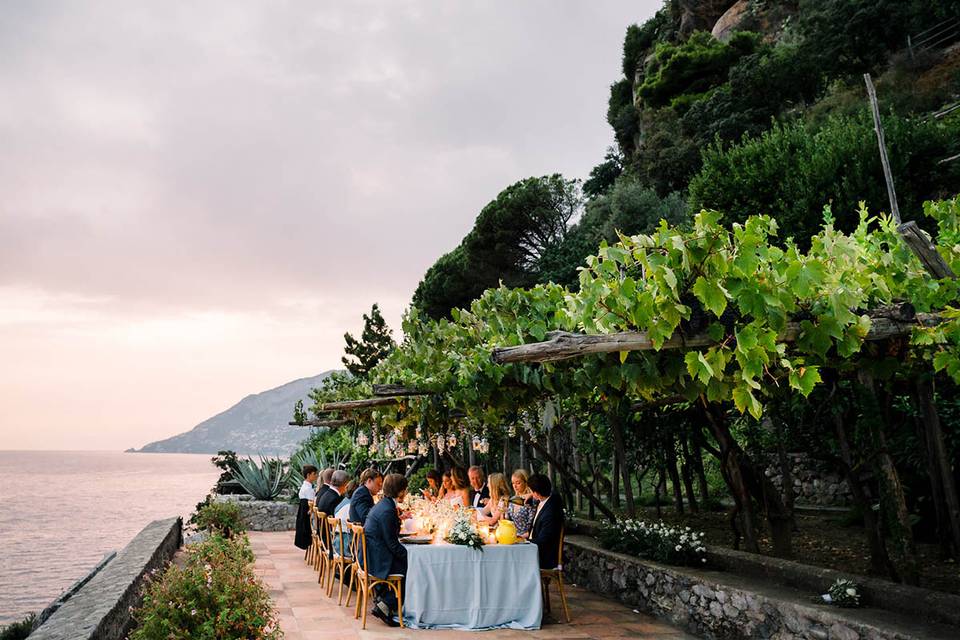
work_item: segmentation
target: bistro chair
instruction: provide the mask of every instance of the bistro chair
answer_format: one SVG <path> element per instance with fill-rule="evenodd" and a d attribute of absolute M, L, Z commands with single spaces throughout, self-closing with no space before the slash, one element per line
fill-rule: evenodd
<path fill-rule="evenodd" d="M 380 579 L 368 574 L 365 568 L 367 564 L 365 531 L 362 525 L 351 524 L 352 538 L 351 542 L 352 554 L 354 560 L 351 581 L 351 586 L 348 590 L 347 603 L 348 607 L 352 591 L 352 586 L 356 583 L 357 595 L 355 619 L 360 618 L 362 608 L 362 629 L 365 629 L 369 597 L 372 590 L 377 584 L 385 584 L 394 591 L 397 599 L 398 615 L 400 627 L 404 628 L 401 586 L 403 576 L 399 574 L 391 574 L 385 579 Z"/>
<path fill-rule="evenodd" d="M 315 566 L 315 555 L 318 545 L 318 531 L 316 519 L 316 509 L 313 502 L 308 502 L 308 512 L 311 534 L 311 543 L 307 550 L 305 557 L 305 561 L 311 566 Z"/>
<path fill-rule="evenodd" d="M 314 569 L 318 571 L 318 584 L 323 584 L 323 581 L 327 574 L 327 569 L 329 565 L 329 543 L 326 520 L 326 514 L 315 509 L 316 536 L 315 538 L 316 550 L 314 554 Z"/>
<path fill-rule="evenodd" d="M 326 520 L 329 528 L 329 538 L 332 555 L 329 561 L 329 573 L 327 589 L 327 596 L 332 597 L 334 579 L 339 577 L 338 597 L 338 605 L 342 605 L 344 584 L 346 580 L 346 573 L 350 568 L 353 562 L 352 555 L 352 535 L 351 539 L 351 550 L 346 550 L 346 537 L 343 528 L 343 522 L 338 518 L 329 516 Z M 339 575 L 336 573 L 339 568 Z M 335 540 L 338 544 L 334 545 Z"/>
<path fill-rule="evenodd" d="M 557 584 L 557 589 L 559 593 L 564 611 L 565 618 L 567 623 L 571 622 L 569 611 L 565 595 L 563 581 L 563 571 L 562 566 L 565 531 L 562 526 L 560 534 L 560 539 L 558 555 L 558 561 L 556 567 L 552 569 L 540 569 L 540 574 L 545 607 L 547 612 L 551 611 L 549 591 L 549 584 L 551 580 L 555 580 Z"/>

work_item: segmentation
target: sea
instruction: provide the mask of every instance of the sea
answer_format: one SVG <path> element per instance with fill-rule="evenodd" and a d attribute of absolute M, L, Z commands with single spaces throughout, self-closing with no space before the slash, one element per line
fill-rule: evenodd
<path fill-rule="evenodd" d="M 141 529 L 154 520 L 182 515 L 185 521 L 212 488 L 220 472 L 210 461 L 211 455 L 177 454 L 153 454 L 82 451 L 0 451 L 0 626 L 23 618 L 27 613 L 41 611 L 63 591 L 85 575 L 110 551 L 122 549 Z"/>

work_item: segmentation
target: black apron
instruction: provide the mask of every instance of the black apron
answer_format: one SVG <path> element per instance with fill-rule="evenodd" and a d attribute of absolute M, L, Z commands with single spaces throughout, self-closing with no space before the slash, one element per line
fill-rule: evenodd
<path fill-rule="evenodd" d="M 310 521 L 311 517 L 309 506 L 309 500 L 302 498 L 299 501 L 296 522 L 295 547 L 306 550 L 312 545 L 312 538 L 311 525 Z"/>

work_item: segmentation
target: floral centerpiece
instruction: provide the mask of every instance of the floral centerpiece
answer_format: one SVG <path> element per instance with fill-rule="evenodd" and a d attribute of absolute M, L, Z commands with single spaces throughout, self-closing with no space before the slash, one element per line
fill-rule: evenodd
<path fill-rule="evenodd" d="M 859 585 L 849 580 L 843 579 L 838 579 L 832 584 L 827 593 L 821 596 L 822 601 L 836 606 L 848 608 L 855 608 L 860 606 L 860 589 Z"/>
<path fill-rule="evenodd" d="M 476 530 L 476 526 L 469 517 L 461 514 L 456 517 L 445 538 L 448 543 L 467 546 L 473 549 L 481 551 L 484 543 L 482 538 Z"/>

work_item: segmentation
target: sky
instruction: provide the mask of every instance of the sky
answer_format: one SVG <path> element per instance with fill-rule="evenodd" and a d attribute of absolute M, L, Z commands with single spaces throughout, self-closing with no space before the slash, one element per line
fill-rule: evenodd
<path fill-rule="evenodd" d="M 501 189 L 522 178 L 559 172 L 570 178 L 585 178 L 614 140 L 605 119 L 609 85 L 620 77 L 622 39 L 627 26 L 652 16 L 660 1 L 497 0 L 301 2 L 50 2 L 39 0 L 0 7 L 0 351 L 0 449 L 123 449 L 180 433 L 251 394 L 340 366 L 344 331 L 359 332 L 363 314 L 377 301 L 397 334 L 403 312 L 425 270 L 469 231 L 477 214 Z"/>

